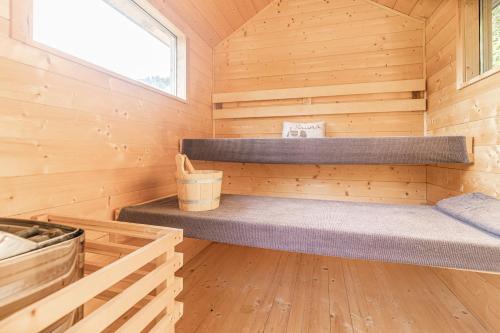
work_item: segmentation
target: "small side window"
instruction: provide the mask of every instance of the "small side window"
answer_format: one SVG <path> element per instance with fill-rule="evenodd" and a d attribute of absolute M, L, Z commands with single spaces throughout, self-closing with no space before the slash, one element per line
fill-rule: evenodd
<path fill-rule="evenodd" d="M 458 42 L 457 66 L 459 87 L 465 86 L 500 71 L 500 0 L 459 0 L 460 32 Z"/>

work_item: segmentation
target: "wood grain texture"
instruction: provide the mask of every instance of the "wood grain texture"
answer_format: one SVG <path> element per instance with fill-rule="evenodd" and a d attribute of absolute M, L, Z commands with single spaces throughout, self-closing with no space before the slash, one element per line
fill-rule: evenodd
<path fill-rule="evenodd" d="M 423 78 L 423 23 L 387 10 L 364 0 L 346 0 L 332 1 L 310 0 L 275 0 L 272 4 L 257 14 L 243 26 L 215 47 L 215 79 L 214 88 L 216 93 L 342 84 L 419 79 Z M 364 45 L 369 48 L 359 48 Z"/>
<path fill-rule="evenodd" d="M 261 90 L 245 92 L 225 93 L 214 94 L 212 99 L 214 103 L 228 103 L 233 102 L 278 100 L 298 98 L 309 98 L 331 96 L 342 96 L 359 95 L 421 91 L 426 91 L 425 81 L 423 78 L 418 80 L 389 81 L 387 82 L 373 82 L 353 84 L 325 86 L 283 89 Z"/>
<path fill-rule="evenodd" d="M 426 111 L 426 99 L 410 99 L 406 100 L 392 100 L 357 102 L 307 104 L 307 100 L 303 105 L 265 106 L 223 109 L 214 111 L 213 116 L 214 120 L 225 119 L 240 119 L 272 117 L 314 116 L 318 115 L 353 114 L 383 113 L 394 112 L 405 112 Z"/>
<path fill-rule="evenodd" d="M 476 153 L 475 164 L 468 167 L 462 167 L 447 165 L 428 168 L 428 198 L 431 203 L 451 195 L 478 191 L 500 198 L 500 175 L 499 171 L 500 131 L 499 99 L 500 75 L 497 74 L 459 90 L 456 87 L 456 43 L 459 26 L 456 14 L 457 0 L 447 0 L 442 2 L 429 19 L 426 27 L 427 43 L 428 109 L 428 126 L 427 135 L 469 135 L 475 137 L 475 147 Z"/>
<path fill-rule="evenodd" d="M 472 192 L 481 192 L 500 198 L 500 118 L 499 111 L 500 75 L 497 74 L 457 91 L 456 58 L 456 43 L 459 27 L 456 15 L 457 0 L 444 0 L 428 20 L 426 28 L 427 50 L 427 68 L 429 101 L 427 122 L 428 126 L 427 135 L 475 135 L 475 164 L 467 167 L 463 166 L 441 165 L 427 168 L 427 198 L 430 203 L 452 196 Z M 468 272 L 439 271 L 437 275 L 488 331 L 495 332 L 500 326 L 500 280 L 498 276 Z"/>
<path fill-rule="evenodd" d="M 243 1 L 239 0 L 185 0 L 181 1 L 175 0 L 164 0 L 162 3 L 188 24 L 191 29 L 195 32 L 210 46 L 214 46 L 224 39 L 241 26 L 258 12 L 269 4 L 273 0 L 247 0 Z"/>
<path fill-rule="evenodd" d="M 436 272 L 439 277 L 456 296 L 464 306 L 468 308 L 472 315 L 478 319 L 482 326 L 486 328 L 489 332 L 496 332 L 500 326 L 500 278 L 498 275 L 484 274 L 469 272 L 451 271 L 441 270 Z"/>
<path fill-rule="evenodd" d="M 179 273 L 184 279 L 184 290 L 178 298 L 185 304 L 185 314 L 176 327 L 177 332 L 357 332 L 495 332 L 482 326 L 479 320 L 453 293 L 441 278 L 450 271 L 422 267 L 350 260 L 242 247 L 214 243 L 192 261 L 184 266 Z M 489 306 L 497 304 L 491 296 Z"/>
<path fill-rule="evenodd" d="M 185 103 L 151 89 L 145 88 L 19 42 L 0 32 L 0 163 L 0 215 L 28 215 L 32 212 L 49 212 L 97 218 L 110 218 L 114 208 L 175 193 L 174 158 L 180 137 L 211 137 L 212 48 L 184 21 L 162 2 L 156 1 L 157 7 L 176 25 L 185 32 L 189 40 L 188 99 Z M 4 10 L 6 2 L 2 0 L 0 4 L 0 19 L 4 20 Z"/>
<path fill-rule="evenodd" d="M 425 167 L 415 166 L 375 166 L 315 165 L 271 165 L 228 163 L 214 163 L 215 168 L 224 170 L 225 174 L 223 188 L 225 193 L 255 195 L 268 195 L 272 196 L 335 200 L 363 201 L 400 203 L 405 202 L 417 204 L 425 202 Z"/>
<path fill-rule="evenodd" d="M 318 0 L 280 0 L 272 3 L 214 48 L 214 101 L 219 103 L 213 111 L 215 137 L 237 138 L 260 137 L 281 137 L 283 121 L 326 121 L 326 136 L 416 136 L 424 134 L 424 84 L 423 23 L 365 0 L 322 1 Z M 223 193 L 250 194 L 322 199 L 422 204 L 426 202 L 424 167 L 395 167 L 310 165 L 298 167 L 282 165 L 240 165 L 218 164 L 214 166 L 225 171 Z"/>
<path fill-rule="evenodd" d="M 43 215 L 32 217 L 38 221 L 61 224 L 85 230 L 85 245 L 80 268 L 86 276 L 68 285 L 60 281 L 61 288 L 41 299 L 0 320 L 0 332 L 36 332 L 51 330 L 50 326 L 78 307 L 84 307 L 84 318 L 64 329 L 68 332 L 116 332 L 118 327 L 123 328 L 120 332 L 141 331 L 144 327 L 156 325 L 156 316 L 162 318 L 172 316 L 174 300 L 182 288 L 182 279 L 173 275 L 182 265 L 182 255 L 174 251 L 174 246 L 182 241 L 182 230 L 109 221 L 79 219 L 69 217 Z M 170 318 L 174 324 L 179 318 L 182 312 L 177 312 L 175 317 Z"/>

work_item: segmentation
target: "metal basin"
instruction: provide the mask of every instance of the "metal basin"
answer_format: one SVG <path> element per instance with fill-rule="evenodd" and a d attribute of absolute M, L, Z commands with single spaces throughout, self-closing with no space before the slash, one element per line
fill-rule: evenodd
<path fill-rule="evenodd" d="M 83 252 L 84 234 L 83 230 L 55 224 L 28 220 L 0 219 L 0 259 L 0 276 L 0 319 L 4 318 L 20 309 L 45 297 L 71 283 L 83 277 L 83 267 L 84 263 Z M 74 322 L 81 318 L 83 309 L 79 308 L 43 332 L 61 332 L 68 328 Z M 26 239 L 17 235 L 30 235 L 35 228 L 38 233 Z"/>

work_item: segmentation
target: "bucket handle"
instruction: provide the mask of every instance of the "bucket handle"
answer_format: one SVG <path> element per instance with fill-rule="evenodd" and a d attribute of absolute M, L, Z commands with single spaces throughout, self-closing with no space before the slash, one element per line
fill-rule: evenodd
<path fill-rule="evenodd" d="M 176 163 L 177 171 L 180 175 L 184 175 L 188 173 L 192 173 L 196 170 L 195 169 L 192 164 L 188 157 L 184 154 L 177 154 L 175 158 L 176 159 Z"/>

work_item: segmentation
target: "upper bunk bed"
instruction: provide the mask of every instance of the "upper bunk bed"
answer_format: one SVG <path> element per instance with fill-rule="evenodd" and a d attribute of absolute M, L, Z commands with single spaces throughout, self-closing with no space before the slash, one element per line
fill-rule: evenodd
<path fill-rule="evenodd" d="M 435 137 L 375 137 L 341 138 L 336 137 L 316 139 L 309 138 L 305 139 L 266 139 L 262 138 L 248 139 L 181 139 L 181 152 L 194 160 L 252 163 L 287 164 L 408 164 L 413 165 L 442 164 L 469 164 L 473 162 L 472 139 L 464 136 L 437 136 Z"/>

